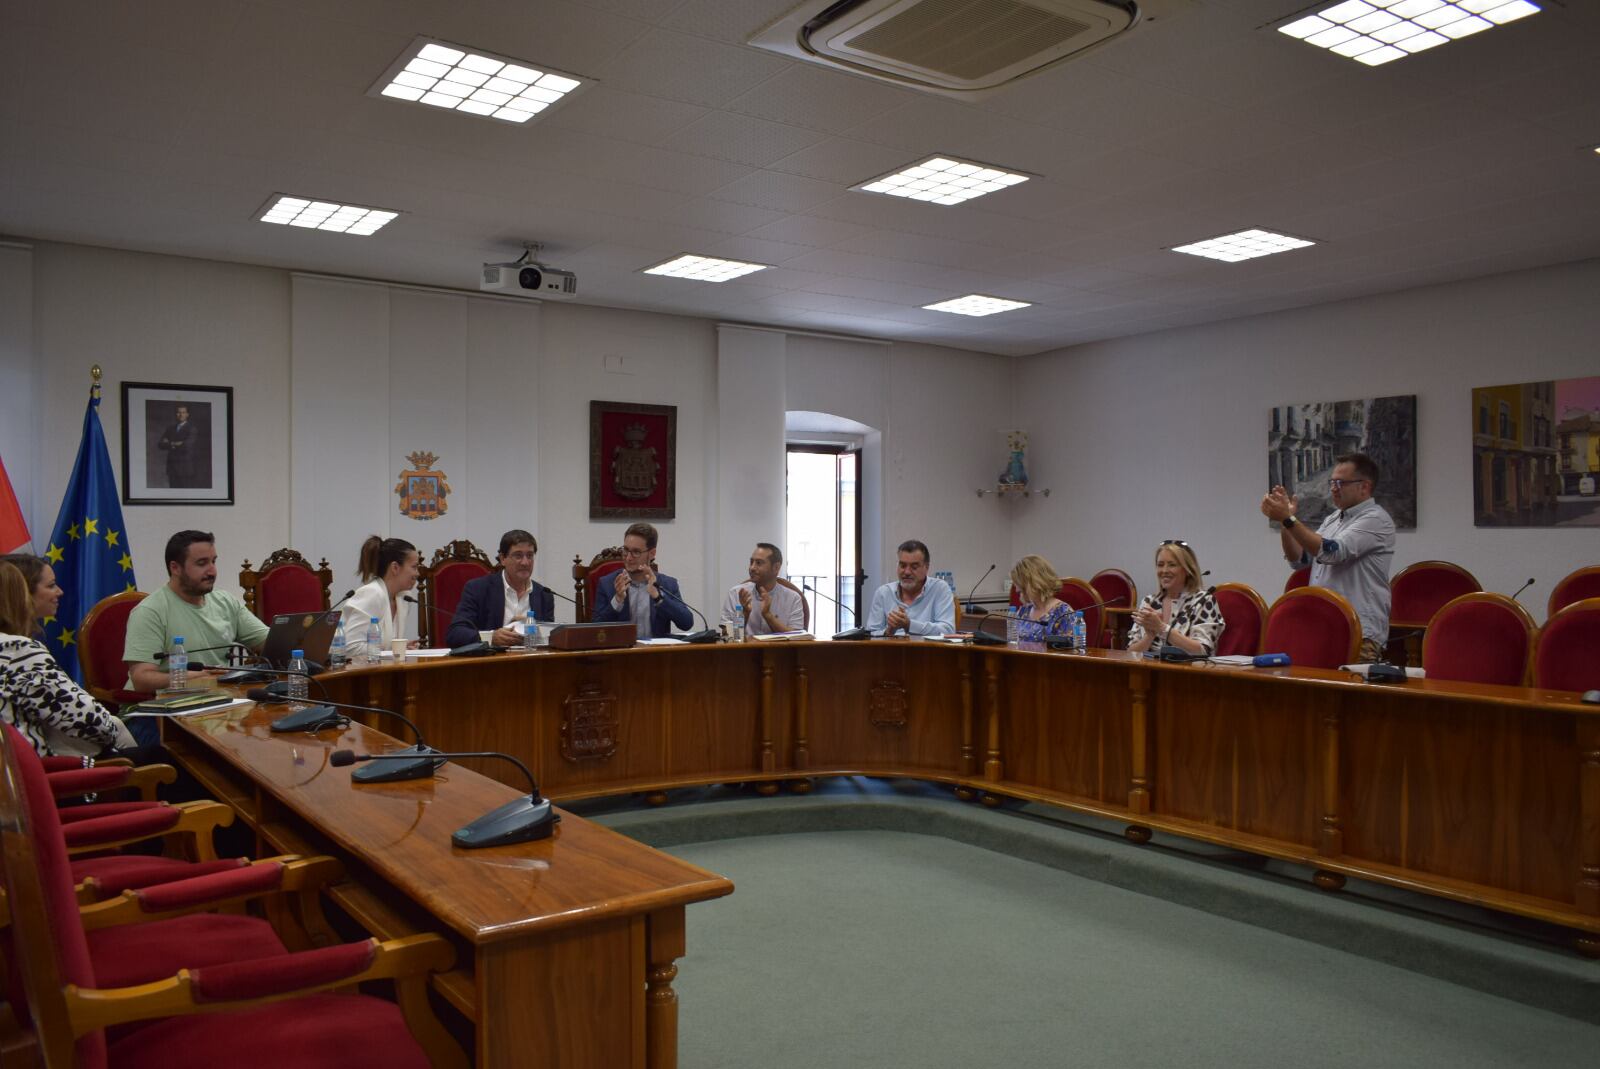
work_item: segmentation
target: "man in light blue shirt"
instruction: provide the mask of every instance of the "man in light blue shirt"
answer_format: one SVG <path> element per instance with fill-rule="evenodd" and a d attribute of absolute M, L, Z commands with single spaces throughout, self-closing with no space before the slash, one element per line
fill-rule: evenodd
<path fill-rule="evenodd" d="M 955 632 L 955 609 L 953 593 L 944 581 L 938 579 L 928 582 L 929 552 L 925 544 L 916 540 L 907 540 L 898 547 L 897 582 L 884 584 L 875 592 L 865 628 L 875 635 L 893 635 L 903 633 L 916 636 L 943 635 Z"/>

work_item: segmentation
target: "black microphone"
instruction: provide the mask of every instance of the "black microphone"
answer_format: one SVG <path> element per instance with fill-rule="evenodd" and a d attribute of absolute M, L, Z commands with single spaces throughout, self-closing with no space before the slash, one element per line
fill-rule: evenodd
<path fill-rule="evenodd" d="M 344 593 L 333 605 L 329 606 L 329 611 L 339 608 L 342 604 L 354 595 L 357 589 L 353 588 Z"/>
<path fill-rule="evenodd" d="M 515 764 L 526 777 L 531 792 L 495 809 L 454 832 L 451 838 L 454 845 L 469 849 L 503 845 L 548 838 L 560 818 L 547 799 L 542 798 L 532 773 L 522 761 L 507 753 L 485 751 L 481 752 L 433 753 L 443 761 L 471 758 L 498 758 Z M 359 762 L 415 759 L 403 754 L 357 754 L 347 748 L 333 751 L 330 762 L 334 767 L 345 767 Z"/>
<path fill-rule="evenodd" d="M 554 596 L 563 600 L 574 606 L 575 609 L 579 608 L 578 602 L 573 598 L 540 581 L 540 587 Z M 575 620 L 577 615 L 575 612 Z"/>
<path fill-rule="evenodd" d="M 381 707 L 323 700 L 313 707 L 296 711 L 271 723 L 270 730 L 276 733 L 319 730 L 328 727 L 342 727 L 348 718 L 335 713 L 335 708 L 379 713 L 398 719 L 410 729 L 416 740 L 411 747 L 391 752 L 385 759 L 412 758 L 382 770 L 376 767 L 358 770 L 352 778 L 360 782 L 388 782 L 431 777 L 435 769 L 444 763 L 443 758 L 435 759 L 436 750 L 426 745 L 419 727 L 410 719 L 397 711 Z M 268 688 L 254 688 L 246 696 L 263 704 L 272 704 L 289 700 Z M 317 714 L 314 727 L 305 727 L 298 723 L 314 710 Z"/>
<path fill-rule="evenodd" d="M 680 636 L 674 636 L 689 644 L 713 644 L 719 640 L 720 635 L 718 631 L 710 627 L 709 622 L 700 611 L 682 599 L 681 595 L 669 591 L 663 586 L 658 586 L 658 590 L 664 597 L 668 597 L 690 609 L 693 614 L 700 616 L 701 621 L 706 625 L 704 630 L 685 633 Z"/>
<path fill-rule="evenodd" d="M 409 594 L 401 594 L 401 600 L 405 601 L 412 605 L 417 605 L 418 603 L 415 597 Z"/>
<path fill-rule="evenodd" d="M 230 642 L 224 644 L 185 650 L 189 654 L 226 650 L 231 651 L 235 649 L 239 649 L 254 655 L 255 651 L 241 643 L 235 642 Z M 155 655 L 155 659 L 158 663 L 171 657 L 171 651 L 158 651 Z"/>
<path fill-rule="evenodd" d="M 1535 583 L 1535 578 L 1531 577 L 1511 596 L 1511 600 L 1516 600 L 1518 596 L 1530 586 Z"/>
<path fill-rule="evenodd" d="M 974 605 L 972 600 L 975 596 L 976 591 L 983 581 L 996 569 L 997 565 L 992 562 L 988 570 L 981 576 L 979 581 L 975 583 L 969 594 L 967 601 L 967 611 L 974 611 Z"/>
<path fill-rule="evenodd" d="M 831 638 L 836 641 L 862 641 L 871 638 L 870 632 L 860 626 L 859 608 L 851 610 L 857 626 L 835 633 Z M 826 599 L 840 608 L 845 608 L 838 600 L 814 587 L 807 582 L 802 582 L 803 589 Z"/>

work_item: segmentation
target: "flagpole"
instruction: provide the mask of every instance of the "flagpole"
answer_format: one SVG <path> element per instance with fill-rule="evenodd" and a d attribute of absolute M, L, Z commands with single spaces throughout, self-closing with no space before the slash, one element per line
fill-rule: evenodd
<path fill-rule="evenodd" d="M 101 385 L 102 369 L 100 365 L 96 363 L 91 366 L 90 373 L 92 378 L 91 393 L 91 398 L 99 400 L 101 396 Z"/>

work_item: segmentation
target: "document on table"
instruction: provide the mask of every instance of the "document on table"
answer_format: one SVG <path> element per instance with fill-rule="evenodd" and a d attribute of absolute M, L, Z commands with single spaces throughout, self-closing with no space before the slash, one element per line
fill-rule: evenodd
<path fill-rule="evenodd" d="M 121 714 L 123 719 L 142 718 L 178 718 L 208 714 L 233 708 L 242 705 L 252 704 L 252 699 L 237 698 L 226 702 L 189 709 L 161 710 L 136 708 Z"/>

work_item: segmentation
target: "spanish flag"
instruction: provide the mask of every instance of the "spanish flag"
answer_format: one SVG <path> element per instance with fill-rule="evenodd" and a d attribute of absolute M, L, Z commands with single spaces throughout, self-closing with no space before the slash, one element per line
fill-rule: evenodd
<path fill-rule="evenodd" d="M 3 458 L 0 458 L 0 553 L 8 553 L 30 542 L 31 538 L 20 506 L 17 500 L 4 466 Z"/>

